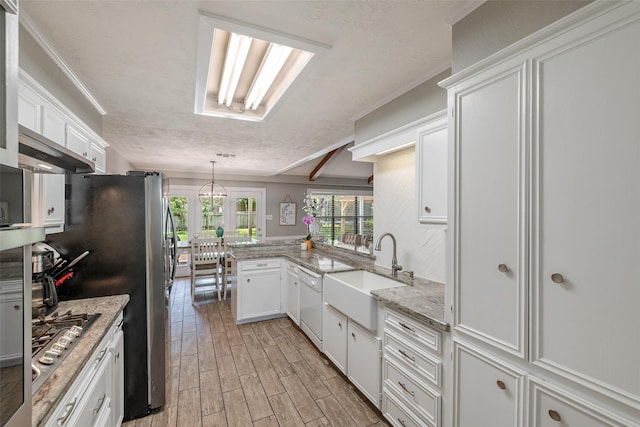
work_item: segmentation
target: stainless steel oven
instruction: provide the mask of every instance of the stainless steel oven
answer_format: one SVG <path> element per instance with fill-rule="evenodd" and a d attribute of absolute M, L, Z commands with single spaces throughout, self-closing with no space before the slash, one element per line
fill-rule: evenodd
<path fill-rule="evenodd" d="M 4 214 L 0 227 L 0 427 L 21 427 L 31 424 L 31 393 L 32 387 L 31 352 L 31 290 L 32 274 L 31 251 L 32 244 L 45 238 L 44 228 L 30 228 L 30 179 L 32 173 L 0 164 L 0 206 Z"/>

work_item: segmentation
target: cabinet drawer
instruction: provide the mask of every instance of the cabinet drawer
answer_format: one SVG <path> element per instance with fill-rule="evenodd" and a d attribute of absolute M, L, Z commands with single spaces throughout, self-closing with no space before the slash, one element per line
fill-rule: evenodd
<path fill-rule="evenodd" d="M 86 395 L 80 408 L 78 417 L 74 424 L 78 426 L 93 426 L 101 424 L 97 421 L 104 419 L 105 414 L 109 415 L 111 408 L 111 389 L 110 384 L 111 372 L 109 368 L 111 364 L 109 359 L 105 357 L 100 366 L 97 375 Z"/>
<path fill-rule="evenodd" d="M 441 378 L 442 361 L 441 361 L 418 350 L 401 339 L 389 333 L 385 329 L 385 351 L 386 357 L 399 362 L 401 366 L 407 367 L 415 372 L 425 380 L 439 387 L 442 387 Z"/>
<path fill-rule="evenodd" d="M 247 271 L 269 269 L 280 269 L 280 259 L 262 259 L 264 260 L 248 261 L 242 261 L 240 264 L 240 271 Z"/>
<path fill-rule="evenodd" d="M 573 427 L 638 426 L 640 423 L 622 419 L 613 414 L 567 392 L 535 378 L 530 377 L 530 405 L 532 409 L 530 413 L 531 419 L 528 425 L 538 427 Z"/>
<path fill-rule="evenodd" d="M 441 395 L 436 391 L 426 386 L 414 376 L 405 371 L 399 366 L 386 357 L 383 361 L 383 367 L 384 387 L 394 394 L 398 396 L 401 401 L 408 402 L 408 406 L 421 418 L 427 423 L 435 425 L 439 425 L 440 419 Z"/>
<path fill-rule="evenodd" d="M 386 419 L 395 427 L 424 427 L 424 422 L 420 421 L 407 407 L 402 404 L 385 390 L 383 393 L 382 404 L 382 412 Z"/>
<path fill-rule="evenodd" d="M 385 325 L 391 329 L 399 333 L 399 335 L 407 338 L 412 341 L 416 342 L 417 347 L 422 348 L 427 348 L 438 354 L 441 354 L 441 333 L 433 330 L 421 324 L 417 321 L 396 311 L 385 309 Z"/>

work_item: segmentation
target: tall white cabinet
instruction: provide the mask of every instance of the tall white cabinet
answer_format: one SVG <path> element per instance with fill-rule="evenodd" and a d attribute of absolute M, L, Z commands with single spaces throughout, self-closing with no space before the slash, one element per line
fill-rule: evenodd
<path fill-rule="evenodd" d="M 596 2 L 441 83 L 449 92 L 451 180 L 449 263 L 447 300 L 454 343 L 454 370 L 449 378 L 454 426 L 467 426 L 472 419 L 476 425 L 577 426 L 640 425 L 640 333 L 639 287 L 640 267 L 640 167 L 640 121 L 638 117 L 640 62 L 635 54 L 640 36 L 640 4 L 636 2 Z"/>

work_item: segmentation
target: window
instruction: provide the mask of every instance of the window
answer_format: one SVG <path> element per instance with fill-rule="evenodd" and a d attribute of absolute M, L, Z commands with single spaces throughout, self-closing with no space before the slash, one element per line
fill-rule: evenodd
<path fill-rule="evenodd" d="M 174 217 L 174 221 L 175 223 L 177 236 L 179 241 L 188 241 L 188 197 L 184 196 L 170 196 L 169 198 L 171 211 Z"/>
<path fill-rule="evenodd" d="M 317 197 L 321 197 L 322 201 L 321 206 L 316 216 L 316 220 L 320 225 L 319 233 L 327 244 L 352 248 L 357 241 L 362 251 L 369 252 L 372 244 L 373 232 L 373 196 L 365 192 L 361 193 L 325 191 L 319 190 L 312 190 L 308 193 Z M 355 235 L 358 240 L 352 240 Z"/>

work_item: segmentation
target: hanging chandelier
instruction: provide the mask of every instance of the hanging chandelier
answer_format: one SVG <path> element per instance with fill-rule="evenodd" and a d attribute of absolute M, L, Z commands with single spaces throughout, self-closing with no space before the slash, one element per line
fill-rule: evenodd
<path fill-rule="evenodd" d="M 214 166 L 217 161 L 210 161 L 212 168 L 211 181 L 200 188 L 198 195 L 199 200 L 202 205 L 212 211 L 216 207 L 221 206 L 226 201 L 227 193 L 225 187 L 220 184 L 215 183 L 215 179 Z"/>

